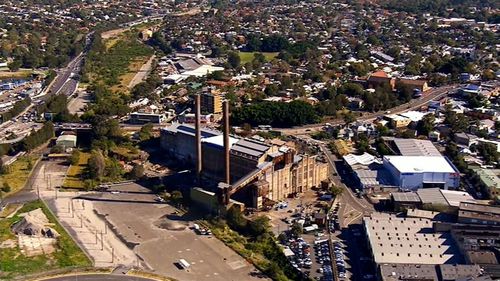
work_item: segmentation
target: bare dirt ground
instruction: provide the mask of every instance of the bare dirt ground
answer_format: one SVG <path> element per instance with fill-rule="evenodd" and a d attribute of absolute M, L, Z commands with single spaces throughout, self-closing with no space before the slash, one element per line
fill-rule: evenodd
<path fill-rule="evenodd" d="M 154 55 L 150 57 L 150 58 L 140 69 L 135 75 L 132 79 L 128 85 L 129 90 L 130 89 L 141 82 L 144 81 L 151 71 L 153 61 L 155 57 Z"/>
<path fill-rule="evenodd" d="M 110 30 L 102 33 L 101 36 L 101 38 L 105 40 L 110 38 L 115 37 L 129 30 L 129 28 L 120 28 L 118 29 Z"/>
<path fill-rule="evenodd" d="M 52 161 L 46 161 L 38 172 L 34 184 L 44 200 L 58 218 L 62 225 L 74 238 L 83 250 L 91 256 L 94 262 L 96 267 L 105 267 L 121 265 L 132 266 L 137 263 L 137 256 L 110 230 L 102 219 L 97 216 L 93 210 L 93 202 L 76 198 L 81 194 L 77 192 L 60 192 L 54 187 L 62 185 L 68 167 L 60 163 Z"/>
<path fill-rule="evenodd" d="M 29 257 L 45 254 L 49 254 L 55 252 L 55 245 L 57 241 L 55 238 L 37 237 L 33 237 L 25 235 L 18 235 L 18 244 L 20 249 L 23 254 Z"/>

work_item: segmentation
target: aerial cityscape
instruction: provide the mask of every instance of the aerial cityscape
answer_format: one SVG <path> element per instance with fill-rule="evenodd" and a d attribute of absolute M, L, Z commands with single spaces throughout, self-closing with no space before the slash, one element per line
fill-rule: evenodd
<path fill-rule="evenodd" d="M 174 0 L 0 0 L 0 280 L 107 281 L 241 281 L 264 280 L 287 281 L 491 281 L 500 279 L 500 2 L 493 0 L 257 0 Z"/>

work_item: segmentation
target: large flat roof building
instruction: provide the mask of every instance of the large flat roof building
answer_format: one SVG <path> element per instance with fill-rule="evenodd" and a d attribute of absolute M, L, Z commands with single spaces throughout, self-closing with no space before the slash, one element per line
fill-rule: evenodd
<path fill-rule="evenodd" d="M 433 231 L 433 223 L 430 219 L 416 218 L 403 218 L 381 213 L 375 213 L 368 217 L 364 217 L 363 222 L 366 233 L 374 260 L 377 265 L 389 263 L 400 264 L 400 263 L 423 264 L 428 264 L 432 265 L 450 263 L 456 263 L 461 260 L 458 250 L 453 242 L 449 233 L 437 233 Z"/>
<path fill-rule="evenodd" d="M 458 170 L 451 162 L 448 158 L 441 156 L 384 156 L 383 161 L 383 165 L 391 174 L 397 185 L 404 190 L 415 190 L 424 187 L 437 187 L 447 189 L 451 188 L 452 189 L 457 188 L 459 184 L 460 174 Z"/>

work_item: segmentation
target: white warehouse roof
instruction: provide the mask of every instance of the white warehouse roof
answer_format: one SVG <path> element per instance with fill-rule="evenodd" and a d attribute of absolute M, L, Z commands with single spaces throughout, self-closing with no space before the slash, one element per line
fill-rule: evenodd
<path fill-rule="evenodd" d="M 431 172 L 440 173 L 457 173 L 454 167 L 449 163 L 445 157 L 441 156 L 384 156 L 384 159 L 393 166 L 401 173 L 427 173 Z"/>

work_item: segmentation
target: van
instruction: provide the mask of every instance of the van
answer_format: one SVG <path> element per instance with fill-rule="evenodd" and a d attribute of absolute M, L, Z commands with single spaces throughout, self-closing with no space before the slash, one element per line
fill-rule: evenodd
<path fill-rule="evenodd" d="M 184 269 L 188 269 L 190 266 L 190 264 L 184 259 L 179 259 L 178 264 Z"/>

